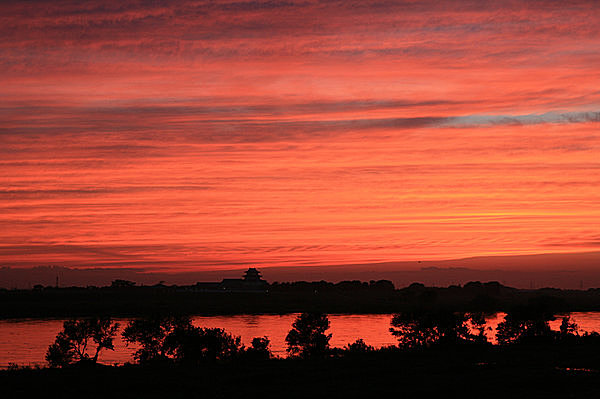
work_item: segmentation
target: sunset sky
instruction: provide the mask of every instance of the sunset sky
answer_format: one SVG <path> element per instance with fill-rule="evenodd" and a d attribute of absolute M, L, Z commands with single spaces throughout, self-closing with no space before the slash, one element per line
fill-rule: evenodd
<path fill-rule="evenodd" d="M 596 251 L 600 249 L 600 6 L 597 1 L 288 1 L 56 1 L 0 2 L 0 266 L 64 265 L 69 266 L 121 266 L 185 270 L 239 267 L 250 263 L 261 267 L 449 259 L 473 256 Z"/>

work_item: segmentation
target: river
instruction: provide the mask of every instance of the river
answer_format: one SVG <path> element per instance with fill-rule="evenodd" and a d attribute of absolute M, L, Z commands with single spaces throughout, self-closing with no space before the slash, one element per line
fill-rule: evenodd
<path fill-rule="evenodd" d="M 63 319 L 12 319 L 10 320 L 0 320 L 0 368 L 5 368 L 11 363 L 22 365 L 45 365 L 44 358 L 46 350 L 62 327 Z M 277 356 L 285 356 L 285 338 L 297 314 L 286 314 L 284 315 L 252 315 L 212 316 L 208 317 L 196 316 L 192 318 L 194 325 L 204 327 L 219 327 L 234 335 L 241 336 L 243 344 L 249 345 L 253 337 L 268 336 L 271 341 L 271 350 Z M 367 344 L 377 347 L 396 344 L 396 339 L 389 333 L 391 314 L 335 314 L 329 315 L 332 337 L 330 344 L 334 347 L 341 347 L 362 337 Z M 101 353 L 99 361 L 104 364 L 121 364 L 132 360 L 133 348 L 126 345 L 120 338 L 120 332 L 130 319 L 116 319 L 121 327 L 115 341 L 115 351 L 106 350 Z M 581 331 L 600 331 L 600 312 L 576 312 L 571 314 L 571 319 L 579 325 Z M 504 316 L 500 313 L 488 319 L 488 325 L 494 329 Z M 554 329 L 559 329 L 560 317 L 549 324 Z M 493 329 L 488 336 L 493 340 Z"/>

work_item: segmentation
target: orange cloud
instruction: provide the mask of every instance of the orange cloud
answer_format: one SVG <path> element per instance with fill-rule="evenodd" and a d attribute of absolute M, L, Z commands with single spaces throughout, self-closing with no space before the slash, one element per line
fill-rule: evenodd
<path fill-rule="evenodd" d="M 0 5 L 0 130 L 0 264 L 145 265 L 185 268 L 257 263 L 266 265 L 341 264 L 411 259 L 437 259 L 479 255 L 572 251 L 597 248 L 597 228 L 600 221 L 599 181 L 600 25 L 595 1 L 553 2 L 457 2 L 450 7 L 434 2 L 389 1 L 375 2 L 314 2 L 152 2 L 31 2 Z"/>

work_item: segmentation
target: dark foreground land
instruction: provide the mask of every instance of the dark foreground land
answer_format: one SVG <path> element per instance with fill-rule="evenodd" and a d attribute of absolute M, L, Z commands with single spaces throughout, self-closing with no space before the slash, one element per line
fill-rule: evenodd
<path fill-rule="evenodd" d="M 432 308 L 441 307 L 458 311 L 481 311 L 486 312 L 507 311 L 514 307 L 537 303 L 554 312 L 587 311 L 600 311 L 600 289 L 576 290 L 545 289 L 531 290 L 521 290 L 504 286 L 496 282 L 482 283 L 474 281 L 463 286 L 437 287 L 426 287 L 418 283 L 402 289 L 395 289 L 391 282 L 384 280 L 370 283 L 355 281 L 342 282 L 336 284 L 325 282 L 304 282 L 272 284 L 266 292 L 204 292 L 196 290 L 194 286 L 175 286 L 59 288 L 48 287 L 29 290 L 0 290 L 0 318 L 41 317 L 82 317 L 103 314 L 119 317 L 133 317 L 156 313 L 210 315 L 309 312 L 340 313 L 394 313 L 421 307 Z"/>
<path fill-rule="evenodd" d="M 600 392 L 600 333 L 581 332 L 568 316 L 563 317 L 559 331 L 552 330 L 549 325 L 552 315 L 538 305 L 512 310 L 496 328 L 496 344 L 492 344 L 485 333 L 489 331 L 482 313 L 468 313 L 436 309 L 398 313 L 391 320 L 390 333 L 398 339 L 398 345 L 374 349 L 360 339 L 342 348 L 330 348 L 329 319 L 324 313 L 303 313 L 297 316 L 286 338 L 288 358 L 273 358 L 267 337 L 255 337 L 249 347 L 242 345 L 240 339 L 221 329 L 194 326 L 190 318 L 183 316 L 157 316 L 130 320 L 120 336 L 127 342 L 138 345 L 131 364 L 111 366 L 97 364 L 100 350 L 114 350 L 113 342 L 119 328 L 108 316 L 66 321 L 46 353 L 48 368 L 33 369 L 14 366 L 0 373 L 0 387 L 11 397 L 38 397 L 42 396 L 99 398 L 112 397 L 186 398 L 195 396 L 222 397 L 312 397 L 442 397 L 483 396 L 488 398 L 523 397 L 527 398 L 570 397 L 597 397 Z"/>
<path fill-rule="evenodd" d="M 222 398 L 255 397 L 301 398 L 372 397 L 451 397 L 518 398 L 595 398 L 600 392 L 600 346 L 577 346 L 535 345 L 527 347 L 492 347 L 475 351 L 462 348 L 446 348 L 404 353 L 384 352 L 347 357 L 316 360 L 278 359 L 242 363 L 209 365 L 195 368 L 168 367 L 158 368 L 135 366 L 50 369 L 30 370 L 26 369 L 1 371 L 0 375 L 3 397 L 160 398 L 182 398 L 199 397 Z"/>

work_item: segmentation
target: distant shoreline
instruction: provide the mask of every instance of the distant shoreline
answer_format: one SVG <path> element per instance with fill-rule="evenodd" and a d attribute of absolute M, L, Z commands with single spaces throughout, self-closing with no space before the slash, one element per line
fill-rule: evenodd
<path fill-rule="evenodd" d="M 194 286 L 164 286 L 83 288 L 79 287 L 63 288 L 48 287 L 29 290 L 0 290 L 0 319 L 33 318 L 61 318 L 106 315 L 114 317 L 133 317 L 161 313 L 207 316 L 246 314 L 283 314 L 316 311 L 332 314 L 385 314 L 417 309 L 446 309 L 456 311 L 500 312 L 509 311 L 515 307 L 532 306 L 554 313 L 580 311 L 600 311 L 600 289 L 576 290 L 545 289 L 525 290 L 507 287 L 495 282 L 482 283 L 473 281 L 462 286 L 429 287 L 416 283 L 402 289 L 394 289 L 392 285 L 382 286 L 355 281 L 338 283 L 316 282 L 301 282 L 278 284 L 271 284 L 266 292 L 204 292 L 194 290 Z"/>

